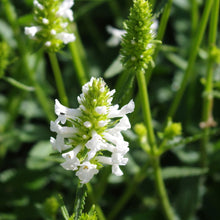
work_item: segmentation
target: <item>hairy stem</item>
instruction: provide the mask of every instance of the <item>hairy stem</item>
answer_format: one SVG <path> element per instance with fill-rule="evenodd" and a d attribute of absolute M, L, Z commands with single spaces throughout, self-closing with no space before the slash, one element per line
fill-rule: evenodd
<path fill-rule="evenodd" d="M 138 83 L 139 90 L 142 102 L 142 104 L 144 119 L 148 134 L 148 138 L 152 153 L 151 152 L 152 158 L 152 162 L 154 170 L 155 184 L 156 184 L 157 192 L 161 202 L 161 206 L 164 214 L 167 220 L 174 220 L 175 218 L 172 208 L 169 202 L 168 196 L 166 192 L 165 186 L 162 177 L 161 170 L 159 162 L 159 156 L 156 155 L 157 148 L 154 133 L 152 124 L 152 120 L 149 101 L 147 88 L 145 79 L 144 74 L 144 72 L 139 70 L 136 75 Z"/>
<path fill-rule="evenodd" d="M 74 220 L 79 220 L 83 210 L 85 203 L 85 199 L 87 194 L 86 191 L 86 185 L 84 184 L 80 184 L 79 182 L 78 187 L 76 192 L 76 196 L 74 208 Z"/>

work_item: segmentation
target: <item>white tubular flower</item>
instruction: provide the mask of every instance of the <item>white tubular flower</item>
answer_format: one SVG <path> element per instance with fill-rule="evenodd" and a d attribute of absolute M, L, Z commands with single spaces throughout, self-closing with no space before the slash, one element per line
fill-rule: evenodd
<path fill-rule="evenodd" d="M 63 16 L 61 17 L 67 18 L 71 21 L 73 21 L 74 20 L 73 15 L 73 11 L 71 10 L 71 6 L 72 7 L 74 3 L 73 0 L 64 0 L 59 9 L 57 12 L 58 17 L 59 16 Z"/>
<path fill-rule="evenodd" d="M 76 172 L 76 176 L 78 176 L 82 184 L 88 183 L 93 177 L 94 175 L 98 173 L 98 169 L 96 169 L 97 165 L 93 164 L 92 165 L 89 161 L 85 161 L 81 166 L 80 164 L 80 167 L 78 171 Z"/>
<path fill-rule="evenodd" d="M 50 130 L 57 133 L 56 139 L 51 136 L 51 143 L 53 148 L 61 152 L 65 161 L 61 165 L 64 169 L 69 170 L 77 171 L 76 173 L 82 184 L 89 182 L 94 175 L 98 173 L 103 164 L 112 165 L 112 173 L 118 176 L 123 174 L 119 166 L 123 166 L 127 164 L 128 159 L 123 156 L 129 151 L 128 142 L 124 141 L 121 131 L 124 131 L 130 128 L 130 123 L 126 114 L 133 112 L 134 108 L 134 103 L 132 100 L 126 105 L 119 110 L 119 105 L 111 106 L 112 96 L 115 92 L 115 90 L 110 91 L 101 77 L 97 79 L 92 77 L 91 80 L 82 87 L 82 94 L 77 97 L 80 106 L 76 109 L 68 108 L 60 104 L 58 100 L 55 100 L 55 112 L 58 117 L 54 122 L 52 120 Z M 113 119 L 117 117 L 117 121 Z"/>
<path fill-rule="evenodd" d="M 108 40 L 107 42 L 107 46 L 111 47 L 115 47 L 119 45 L 121 41 L 122 36 L 127 32 L 124 30 L 118 29 L 113 27 L 109 25 L 106 28 L 107 32 L 112 35 L 111 36 Z"/>
<path fill-rule="evenodd" d="M 25 34 L 29 36 L 31 38 L 33 38 L 40 29 L 40 27 L 34 26 L 30 27 L 25 27 Z"/>
<path fill-rule="evenodd" d="M 50 52 L 57 52 L 62 48 L 64 44 L 68 44 L 76 39 L 74 34 L 69 31 L 68 27 L 70 23 L 74 20 L 73 16 L 73 12 L 71 9 L 74 3 L 73 0 L 34 0 L 33 4 L 34 6 L 34 21 L 32 27 L 25 27 L 25 34 L 31 38 L 36 40 L 42 45 L 44 45 L 44 49 Z"/>

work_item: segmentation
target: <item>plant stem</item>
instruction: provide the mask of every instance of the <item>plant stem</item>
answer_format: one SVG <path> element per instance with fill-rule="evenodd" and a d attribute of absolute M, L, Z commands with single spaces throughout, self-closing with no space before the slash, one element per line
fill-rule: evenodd
<path fill-rule="evenodd" d="M 209 119 L 212 119 L 213 102 L 213 98 L 211 94 L 213 89 L 213 69 L 214 61 L 211 57 L 211 55 L 210 55 L 207 67 L 206 81 L 205 88 L 205 95 L 203 105 L 202 116 L 202 120 L 205 124 Z M 209 36 L 209 42 L 210 52 L 211 54 L 211 49 L 216 43 L 217 31 L 218 27 L 219 7 L 219 0 L 215 0 L 217 1 L 214 1 L 213 6 L 210 23 Z M 209 132 L 210 128 L 206 127 L 204 130 L 204 136 L 202 140 L 201 147 L 200 158 L 202 168 L 207 166 L 207 146 L 209 139 Z"/>
<path fill-rule="evenodd" d="M 79 220 L 80 217 L 82 213 L 85 203 L 85 199 L 87 194 L 86 191 L 86 185 L 84 184 L 79 183 L 77 188 L 76 195 L 75 203 L 74 208 L 74 220 Z"/>
<path fill-rule="evenodd" d="M 62 76 L 58 62 L 57 58 L 55 53 L 48 53 L 52 68 L 56 84 L 57 89 L 58 91 L 59 97 L 63 105 L 69 106 L 68 105 L 68 100 L 65 89 L 63 81 Z"/>
<path fill-rule="evenodd" d="M 172 4 L 172 0 L 169 0 L 164 9 L 164 11 L 161 18 L 159 27 L 156 40 L 162 41 L 163 37 L 164 36 L 167 25 L 167 24 L 170 14 Z M 152 65 L 149 65 L 148 69 L 147 69 L 145 77 L 146 77 L 147 84 L 149 83 L 152 73 L 152 72 L 154 68 Z M 161 45 L 159 44 L 158 44 L 154 51 L 153 60 L 155 61 L 156 58 L 160 49 Z"/>
<path fill-rule="evenodd" d="M 75 68 L 78 79 L 82 87 L 82 85 L 83 85 L 87 82 L 87 78 L 85 72 L 80 56 L 78 52 L 77 43 L 77 38 L 76 41 L 69 43 L 69 47 L 72 57 L 72 61 Z"/>
<path fill-rule="evenodd" d="M 154 170 L 155 182 L 159 198 L 160 198 L 161 204 L 162 209 L 167 220 L 174 220 L 175 218 L 173 211 L 169 202 L 164 183 L 162 177 L 159 161 L 159 157 L 156 153 L 157 149 L 154 133 L 152 123 L 149 100 L 148 95 L 146 83 L 143 71 L 139 70 L 136 75 L 138 83 L 139 90 L 142 102 L 143 113 L 144 117 L 145 125 L 146 125 L 148 138 L 152 153 L 151 154 L 152 158 L 152 162 Z"/>
<path fill-rule="evenodd" d="M 168 117 L 173 117 L 176 112 L 180 102 L 184 93 L 185 89 L 190 77 L 194 74 L 193 69 L 198 52 L 204 33 L 205 29 L 207 25 L 208 18 L 210 13 L 213 0 L 206 1 L 206 3 L 205 7 L 201 20 L 200 24 L 198 27 L 196 35 L 195 33 L 195 37 L 193 40 L 190 52 L 190 55 L 188 63 L 180 88 L 177 93 L 174 99 L 168 112 Z"/>
<path fill-rule="evenodd" d="M 198 4 L 197 0 L 191 0 L 191 13 L 192 27 L 191 26 L 192 30 L 192 36 L 193 36 L 197 28 L 198 21 L 199 19 L 199 15 Z"/>

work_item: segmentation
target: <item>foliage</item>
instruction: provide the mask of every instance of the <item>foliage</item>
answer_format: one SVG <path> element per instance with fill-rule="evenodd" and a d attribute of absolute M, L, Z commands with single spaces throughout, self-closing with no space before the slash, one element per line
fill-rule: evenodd
<path fill-rule="evenodd" d="M 220 155 L 219 126 L 220 122 L 219 103 L 220 88 L 219 65 L 219 26 L 214 42 L 213 37 L 216 15 L 215 9 L 219 7 L 215 1 L 150 0 L 152 1 L 134 0 L 144 5 L 141 9 L 130 9 L 133 4 L 132 0 L 116 0 L 84 1 L 74 0 L 74 20 L 70 25 L 68 31 L 74 32 L 76 39 L 74 47 L 78 60 L 74 58 L 74 66 L 72 62 L 73 47 L 65 46 L 57 55 L 70 108 L 77 107 L 77 97 L 81 92 L 81 82 L 77 67 L 80 61 L 84 70 L 86 79 L 93 77 L 103 77 L 110 89 L 117 89 L 113 102 L 121 107 L 133 99 L 135 103 L 135 111 L 129 117 L 133 129 L 123 132 L 124 139 L 129 142 L 130 150 L 127 154 L 129 160 L 127 166 L 123 167 L 124 176 L 114 177 L 106 165 L 92 180 L 90 185 L 86 185 L 88 193 L 80 220 L 113 219 L 164 219 L 155 188 L 148 134 L 143 118 L 142 102 L 134 74 L 135 67 L 132 59 L 126 60 L 124 54 L 133 53 L 139 58 L 144 55 L 139 61 L 146 73 L 153 125 L 158 145 L 157 155 L 161 160 L 161 173 L 172 205 L 176 215 L 182 220 L 195 219 L 220 219 L 219 209 Z M 0 63 L 0 214 L 2 220 L 74 219 L 73 208 L 78 182 L 73 172 L 65 170 L 59 165 L 63 160 L 56 156 L 49 142 L 50 137 L 55 135 L 49 130 L 49 121 L 55 120 L 54 101 L 59 96 L 48 55 L 34 40 L 25 35 L 24 28 L 33 24 L 33 1 L 1 0 L 0 5 L 0 44 L 1 50 Z M 110 24 L 122 29 L 124 20 L 127 32 L 131 25 L 126 18 L 139 30 L 132 30 L 137 38 L 131 39 L 130 34 L 124 35 L 122 45 L 127 41 L 131 43 L 122 53 L 122 59 L 129 71 L 125 71 L 119 61 L 120 45 L 110 49 L 106 44 L 109 37 L 105 27 Z M 191 71 L 184 85 L 184 91 L 175 112 L 170 120 L 168 110 L 182 85 L 189 63 Z M 207 23 L 194 52 L 196 37 L 201 30 L 200 26 L 209 2 L 213 2 L 207 17 Z M 160 22 L 155 36 L 149 35 L 152 17 Z M 150 47 L 150 55 L 143 53 L 142 47 L 155 42 L 155 40 L 161 40 L 162 44 Z M 137 13 L 148 29 L 142 29 L 143 25 L 136 24 Z M 144 40 L 139 42 L 139 34 L 144 35 Z M 152 68 L 152 76 L 149 81 L 148 74 Z M 148 20 L 141 16 L 147 12 Z M 196 56 L 190 62 L 192 54 Z M 133 39 L 137 45 L 131 44 Z M 155 62 L 155 68 L 151 61 Z"/>

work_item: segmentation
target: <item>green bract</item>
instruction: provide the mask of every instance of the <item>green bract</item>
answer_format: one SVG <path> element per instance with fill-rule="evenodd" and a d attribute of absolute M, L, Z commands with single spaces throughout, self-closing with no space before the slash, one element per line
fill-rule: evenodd
<path fill-rule="evenodd" d="M 121 52 L 122 58 L 121 57 L 122 62 L 127 70 L 135 71 L 138 69 L 146 69 L 150 61 L 152 61 L 152 55 L 154 51 L 154 43 L 153 45 L 154 34 L 151 28 L 153 22 L 152 17 L 151 8 L 149 2 L 144 0 L 134 0 L 133 6 L 130 10 L 130 13 L 128 19 L 124 24 L 124 27 L 126 31 L 125 35 L 123 35 L 122 40 L 121 46 L 122 46 Z"/>

